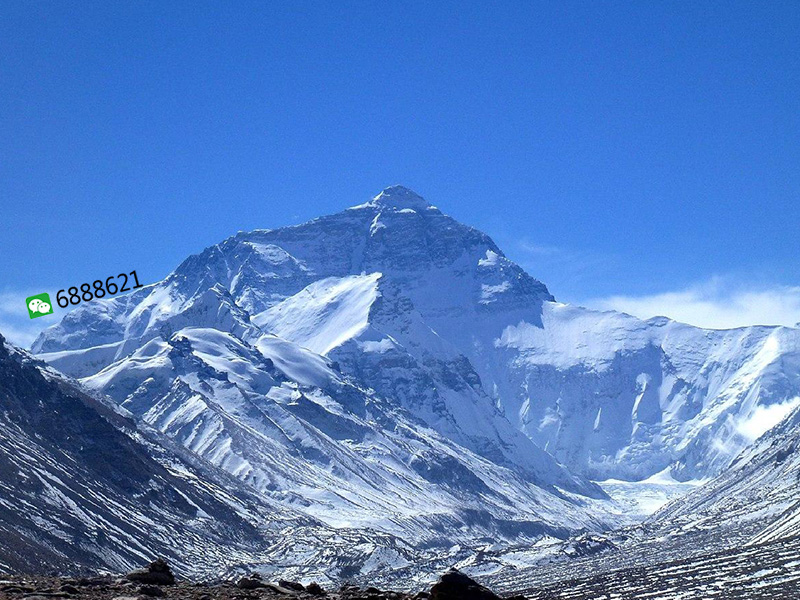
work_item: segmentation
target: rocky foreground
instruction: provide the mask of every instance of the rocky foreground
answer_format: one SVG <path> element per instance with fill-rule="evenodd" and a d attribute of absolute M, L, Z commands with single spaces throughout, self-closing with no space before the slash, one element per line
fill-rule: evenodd
<path fill-rule="evenodd" d="M 281 580 L 274 582 L 265 581 L 256 573 L 235 581 L 211 583 L 195 583 L 176 580 L 166 562 L 157 560 L 144 569 L 132 572 L 124 577 L 106 576 L 82 578 L 71 578 L 36 576 L 0 576 L 0 598 L 18 600 L 47 600 L 55 598 L 105 600 L 152 600 L 156 598 L 183 600 L 312 600 L 448 600 L 501 600 L 499 596 L 457 571 L 452 570 L 444 574 L 429 592 L 419 592 L 415 595 L 347 585 L 335 590 L 326 590 L 314 583 L 303 585 L 297 582 Z M 515 596 L 507 600 L 524 600 L 524 596 Z"/>
<path fill-rule="evenodd" d="M 596 563 L 586 571 L 573 563 L 574 576 L 530 586 L 523 571 L 516 572 L 516 589 L 524 588 L 522 595 L 509 596 L 506 600 L 653 600 L 797 600 L 800 596 L 800 536 L 771 543 L 738 547 L 680 559 L 608 570 Z M 0 576 L 0 599 L 21 600 L 47 600 L 52 598 L 106 600 L 289 600 L 502 600 L 500 596 L 456 570 L 447 571 L 430 590 L 411 594 L 350 585 L 327 590 L 314 583 L 306 585 L 286 580 L 268 581 L 256 573 L 231 581 L 198 583 L 176 580 L 166 562 L 159 560 L 142 569 L 123 576 L 72 578 L 37 576 Z M 510 589 L 495 579 L 491 585 Z"/>

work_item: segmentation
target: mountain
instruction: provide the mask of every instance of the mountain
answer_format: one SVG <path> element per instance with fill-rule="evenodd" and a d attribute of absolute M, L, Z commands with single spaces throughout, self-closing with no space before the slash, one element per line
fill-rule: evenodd
<path fill-rule="evenodd" d="M 270 232 L 243 233 L 186 260 L 163 281 L 124 296 L 91 302 L 69 313 L 60 324 L 44 332 L 34 345 L 37 355 L 96 393 L 107 395 L 136 418 L 215 468 L 223 469 L 263 499 L 334 529 L 352 528 L 400 538 L 416 549 L 532 541 L 544 535 L 563 537 L 574 531 L 604 529 L 622 519 L 600 487 L 566 469 L 516 428 L 488 396 L 469 360 L 429 325 L 404 292 L 421 270 L 449 270 L 462 253 L 474 253 L 491 240 L 464 226 L 451 227 L 452 220 L 433 209 L 449 233 L 447 239 L 430 239 L 428 248 L 409 257 L 405 250 L 381 243 L 371 245 L 352 227 L 365 219 L 360 208 L 317 221 L 312 229 L 292 228 L 319 262 L 296 258 L 297 249 L 259 241 Z M 495 263 L 480 267 L 487 285 L 511 271 L 517 279 L 508 292 L 540 304 L 548 295 L 544 286 L 498 255 Z M 373 269 L 336 276 L 331 274 L 356 261 L 336 246 L 361 237 L 363 261 L 385 264 L 387 275 Z M 493 292 L 500 302 L 504 291 Z"/>
<path fill-rule="evenodd" d="M 286 577 L 333 585 L 345 580 L 369 581 L 378 572 L 398 586 L 408 588 L 432 578 L 439 566 L 458 556 L 469 555 L 473 546 L 442 548 L 442 544 L 415 545 L 357 522 L 347 523 L 350 514 L 342 509 L 336 528 L 309 516 L 305 507 L 317 505 L 306 489 L 282 489 L 288 500 L 274 501 L 269 493 L 255 492 L 250 479 L 245 481 L 203 459 L 195 446 L 178 444 L 114 402 L 63 375 L 0 337 L 0 568 L 6 572 L 41 573 L 125 572 L 159 556 L 167 558 L 178 575 L 195 578 L 219 578 L 256 569 L 271 578 Z M 451 507 L 447 523 L 429 523 L 444 540 L 480 543 L 481 531 L 488 537 L 501 527 L 510 538 L 529 539 L 545 533 L 567 532 L 541 520 L 492 522 L 492 512 L 503 500 L 489 497 L 484 509 L 470 511 L 470 497 L 466 492 L 460 496 L 465 508 L 462 515 Z M 439 495 L 425 490 L 422 479 L 412 491 L 428 499 L 447 500 L 444 489 L 455 495 L 473 483 L 468 471 L 442 453 L 440 463 L 454 470 L 450 473 L 440 473 Z M 590 522 L 575 504 L 538 489 L 539 502 L 566 510 L 571 517 Z M 187 351 L 190 339 L 180 337 L 170 346 L 171 360 L 184 364 L 192 360 Z M 374 519 L 391 519 L 391 511 L 377 504 L 382 492 L 375 488 Z M 422 455 L 411 463 L 430 478 L 437 474 Z M 413 577 L 391 578 L 393 571 L 417 564 Z M 347 497 L 349 492 L 326 480 L 328 495 Z M 289 461 L 283 466 L 286 472 L 303 461 Z M 353 433 L 357 426 L 342 426 L 341 433 Z M 230 436 L 245 435 L 230 426 Z M 461 519 L 472 517 L 471 530 Z M 362 463 L 352 461 L 354 467 L 369 468 Z M 299 412 L 304 399 L 297 393 Z M 491 496 L 489 485 L 481 489 Z M 184 409 L 195 410 L 191 402 Z"/>
<path fill-rule="evenodd" d="M 44 422 L 27 416 L 23 442 L 10 426 L 0 435 L 6 463 L 49 472 L 48 480 L 85 482 L 68 503 L 19 497 L 20 483 L 2 489 L 1 498 L 39 507 L 34 521 L 15 510 L 32 558 L 14 558 L 18 542 L 0 537 L 0 562 L 43 565 L 58 560 L 118 570 L 145 556 L 170 552 L 184 572 L 194 572 L 194 557 L 220 556 L 217 572 L 251 568 L 334 582 L 351 579 L 408 587 L 457 562 L 477 575 L 494 574 L 500 590 L 613 569 L 623 555 L 630 567 L 652 568 L 654 551 L 663 563 L 700 550 L 726 552 L 732 543 L 771 543 L 797 530 L 792 496 L 797 415 L 784 419 L 800 406 L 800 331 L 792 327 L 753 327 L 722 331 L 700 329 L 661 318 L 643 321 L 622 313 L 594 311 L 557 302 L 546 287 L 506 257 L 488 236 L 449 217 L 410 190 L 395 185 L 364 204 L 296 226 L 240 233 L 185 260 L 164 280 L 126 295 L 84 303 L 38 337 L 29 355 L 6 344 L 8 369 L 25 368 L 32 378 L 16 388 L 0 377 L 0 393 L 17 401 L 4 414 L 13 421 L 55 386 L 73 400 L 58 398 Z M 716 479 L 644 523 L 601 537 L 593 533 L 633 521 L 591 479 L 657 480 Z M 201 508 L 195 520 L 168 504 L 142 503 L 137 481 L 117 488 L 118 478 L 150 471 L 165 496 L 171 488 Z M 136 542 L 116 531 L 93 550 L 78 525 L 64 526 L 86 512 L 81 524 L 153 521 L 157 526 Z M 90 439 L 116 457 L 92 471 L 74 457 Z M 50 438 L 50 430 L 70 431 L 74 418 L 106 433 Z M 99 493 L 126 512 L 108 514 L 91 502 Z M 559 559 L 543 570 L 540 558 L 558 555 Z M 179 531 L 177 546 L 160 531 Z"/>
<path fill-rule="evenodd" d="M 723 531 L 726 538 L 738 537 L 747 545 L 768 543 L 800 536 L 800 502 L 798 498 L 800 483 L 800 408 L 759 439 L 739 456 L 724 473 L 692 493 L 670 504 L 652 517 L 649 526 L 670 532 L 678 530 L 683 534 L 699 531 Z M 765 414 L 762 418 L 771 418 Z"/>
<path fill-rule="evenodd" d="M 0 337 L 0 542 L 0 569 L 20 572 L 74 572 L 83 569 L 126 570 L 159 555 L 169 557 L 179 572 L 202 575 L 253 556 L 266 538 L 269 523 L 277 514 L 242 490 L 224 473 L 213 473 L 191 459 L 160 444 L 156 435 L 138 428 L 124 412 L 106 405 Z"/>
<path fill-rule="evenodd" d="M 150 342 L 186 326 L 213 328 L 240 336 L 249 343 L 268 332 L 337 363 L 342 373 L 413 413 L 440 434 L 496 464 L 536 478 L 548 461 L 543 448 L 571 471 L 592 479 L 643 479 L 667 469 L 679 480 L 708 478 L 719 473 L 762 432 L 753 417 L 762 409 L 794 401 L 800 394 L 800 331 L 794 328 L 754 327 L 722 331 L 700 329 L 661 318 L 643 321 L 622 313 L 593 311 L 556 302 L 545 286 L 507 258 L 487 235 L 453 220 L 410 190 L 395 185 L 366 203 L 298 226 L 238 234 L 187 259 L 163 282 L 108 301 L 96 301 L 72 312 L 36 340 L 32 349 L 53 365 L 75 376 L 91 378 Z M 566 489 L 596 496 L 586 485 L 573 482 Z"/>
<path fill-rule="evenodd" d="M 796 598 L 799 579 L 796 568 L 800 561 L 800 476 L 800 408 L 784 418 L 786 406 L 760 411 L 756 417 L 765 426 L 779 422 L 736 458 L 722 474 L 668 505 L 642 523 L 596 536 L 583 536 L 567 541 L 547 540 L 533 546 L 477 554 L 459 566 L 474 575 L 485 574 L 488 583 L 500 590 L 522 592 L 534 598 L 587 598 L 607 594 L 628 598 L 675 597 L 700 600 L 709 597 L 709 590 L 724 590 L 725 598 Z"/>

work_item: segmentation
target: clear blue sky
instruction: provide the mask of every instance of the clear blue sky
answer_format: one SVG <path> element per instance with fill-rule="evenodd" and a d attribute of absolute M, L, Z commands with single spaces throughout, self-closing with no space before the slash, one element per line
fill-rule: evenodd
<path fill-rule="evenodd" d="M 452 216 L 484 230 L 563 300 L 614 305 L 609 297 L 646 298 L 686 292 L 731 300 L 718 284 L 736 293 L 796 293 L 800 282 L 800 2 L 421 2 L 417 3 L 321 2 L 6 2 L 0 14 L 0 292 L 6 300 L 135 269 L 146 284 L 162 278 L 185 257 L 240 230 L 288 225 L 361 202 L 390 183 L 409 185 Z"/>

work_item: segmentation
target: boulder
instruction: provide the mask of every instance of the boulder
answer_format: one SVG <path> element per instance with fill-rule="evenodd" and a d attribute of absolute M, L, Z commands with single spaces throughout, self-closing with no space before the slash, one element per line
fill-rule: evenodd
<path fill-rule="evenodd" d="M 60 591 L 66 593 L 70 595 L 75 595 L 79 594 L 78 588 L 73 585 L 65 583 L 60 586 Z"/>
<path fill-rule="evenodd" d="M 431 600 L 500 600 L 500 597 L 495 594 L 487 588 L 479 584 L 467 576 L 455 569 L 452 569 L 441 576 L 438 582 L 431 588 Z"/>
<path fill-rule="evenodd" d="M 247 590 L 251 590 L 269 587 L 262 580 L 261 575 L 257 573 L 254 573 L 249 576 L 242 577 L 238 582 L 237 585 L 238 588 Z"/>
<path fill-rule="evenodd" d="M 302 584 L 297 582 L 280 579 L 278 582 L 278 585 L 283 588 L 295 591 L 301 591 L 299 592 L 305 591 L 306 588 Z"/>
<path fill-rule="evenodd" d="M 153 585 L 142 585 L 139 589 L 139 593 L 142 595 L 152 597 L 160 597 L 164 596 L 164 592 L 159 586 Z"/>
<path fill-rule="evenodd" d="M 322 596 L 327 595 L 325 591 L 320 585 L 315 582 L 312 582 L 305 588 L 308 593 L 315 596 Z"/>
<path fill-rule="evenodd" d="M 175 583 L 175 579 L 167 562 L 162 559 L 158 559 L 148 565 L 147 569 L 136 570 L 125 576 L 130 581 L 147 585 L 171 585 Z"/>

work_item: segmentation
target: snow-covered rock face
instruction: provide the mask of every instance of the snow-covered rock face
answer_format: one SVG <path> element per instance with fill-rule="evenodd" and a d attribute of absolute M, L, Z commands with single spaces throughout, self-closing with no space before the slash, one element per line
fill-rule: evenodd
<path fill-rule="evenodd" d="M 446 536 L 452 543 L 462 534 L 449 531 L 449 522 L 463 510 L 485 515 L 487 523 L 477 528 L 486 536 L 496 532 L 491 521 L 502 514 L 515 520 L 519 529 L 511 537 L 563 527 L 565 520 L 554 508 L 587 527 L 601 523 L 571 502 L 534 485 L 508 468 L 502 468 L 463 449 L 383 402 L 346 382 L 325 360 L 307 350 L 270 335 L 262 335 L 252 346 L 231 334 L 214 329 L 186 328 L 166 339 L 154 338 L 130 356 L 83 380 L 89 388 L 102 389 L 125 408 L 204 459 L 228 471 L 272 501 L 295 508 L 334 527 L 379 527 L 385 531 L 428 542 Z M 541 478 L 569 488 L 579 485 L 546 455 Z"/>
<path fill-rule="evenodd" d="M 489 315 L 492 303 L 524 304 L 534 321 L 548 290 L 506 259 L 484 234 L 460 225 L 406 189 L 392 188 L 364 205 L 296 227 L 239 234 L 186 260 L 164 281 L 131 294 L 79 308 L 35 342 L 38 354 L 92 389 L 106 393 L 126 409 L 216 467 L 223 468 L 270 501 L 332 527 L 370 528 L 429 546 L 469 544 L 480 538 L 521 542 L 544 534 L 561 535 L 579 528 L 600 528 L 617 522 L 600 488 L 565 469 L 507 420 L 486 393 L 470 361 L 427 323 L 417 304 L 441 318 L 458 315 L 464 305 L 474 304 Z"/>
<path fill-rule="evenodd" d="M 155 422 L 174 411 L 216 411 L 234 450 L 237 435 L 230 434 L 232 408 L 212 398 L 226 385 L 253 403 L 252 395 L 269 399 L 284 411 L 293 404 L 281 390 L 290 383 L 319 390 L 298 394 L 327 399 L 310 402 L 333 415 L 351 411 L 337 396 L 336 386 L 374 390 L 381 404 L 414 416 L 440 439 L 527 482 L 596 497 L 599 490 L 555 464 L 544 448 L 572 471 L 593 478 L 642 479 L 669 468 L 678 479 L 698 479 L 716 474 L 753 440 L 753 414 L 800 395 L 800 333 L 797 329 L 758 327 L 724 331 L 701 330 L 664 319 L 642 321 L 620 313 L 593 311 L 556 303 L 546 287 L 506 257 L 488 236 L 452 219 L 411 191 L 396 185 L 361 205 L 293 227 L 240 233 L 186 260 L 164 281 L 127 296 L 85 305 L 39 336 L 33 349 L 54 365 L 139 408 L 142 416 Z M 257 352 L 270 360 L 280 376 L 266 369 L 272 383 L 251 372 L 246 383 L 194 377 L 201 367 L 175 364 L 167 346 L 187 338 L 197 356 L 197 329 L 222 331 L 234 341 L 213 338 L 216 345 L 241 344 L 239 360 L 258 365 Z M 209 455 L 235 472 L 256 472 L 243 450 L 233 453 L 251 466 L 241 468 L 215 448 Z M 196 438 L 191 419 L 172 433 L 190 447 Z M 373 463 L 376 450 L 363 437 L 351 449 Z M 267 471 L 255 477 L 265 485 L 280 488 Z M 315 446 L 314 455 L 333 457 L 332 449 Z M 404 415 L 390 421 L 417 428 Z M 292 442 L 307 451 L 305 434 Z M 333 473 L 339 468 L 338 458 L 328 464 Z M 380 428 L 369 434 L 385 441 Z M 199 393 L 206 408 L 195 407 Z M 158 403 L 174 403 L 169 411 Z"/>
<path fill-rule="evenodd" d="M 425 210 L 433 207 L 423 198 L 411 190 L 403 186 L 395 185 L 384 189 L 381 193 L 371 200 L 369 205 L 384 209 L 407 210 Z"/>
<path fill-rule="evenodd" d="M 716 475 L 761 432 L 751 418 L 761 408 L 781 403 L 800 394 L 800 333 L 797 329 L 758 327 L 721 331 L 703 330 L 662 319 L 644 322 L 620 313 L 602 313 L 556 304 L 546 304 L 541 328 L 524 323 L 505 328 L 496 345 L 501 354 L 497 377 L 498 395 L 528 435 L 565 463 L 598 478 L 641 479 L 670 467 L 679 479 L 700 479 Z"/>
<path fill-rule="evenodd" d="M 166 556 L 179 573 L 200 576 L 218 576 L 226 567 L 252 559 L 277 536 L 265 522 L 271 519 L 282 527 L 299 522 L 295 513 L 281 514 L 279 507 L 262 503 L 225 473 L 199 463 L 186 453 L 172 451 L 150 430 L 138 429 L 126 411 L 108 406 L 0 337 L 0 548 L 0 565 L 5 571 L 40 572 L 55 570 L 72 573 L 89 569 L 128 570 L 155 556 Z"/>
<path fill-rule="evenodd" d="M 705 530 L 746 533 L 745 541 L 756 544 L 800 536 L 800 508 L 797 502 L 798 481 L 800 472 L 800 397 L 756 415 L 755 419 L 765 419 L 764 427 L 772 424 L 790 412 L 790 416 L 757 440 L 753 445 L 742 453 L 723 474 L 690 494 L 674 502 L 655 515 L 648 524 L 669 535 L 684 535 Z"/>

